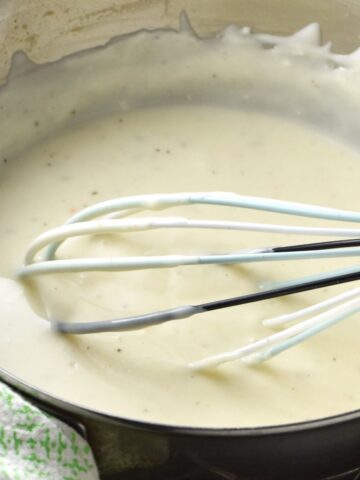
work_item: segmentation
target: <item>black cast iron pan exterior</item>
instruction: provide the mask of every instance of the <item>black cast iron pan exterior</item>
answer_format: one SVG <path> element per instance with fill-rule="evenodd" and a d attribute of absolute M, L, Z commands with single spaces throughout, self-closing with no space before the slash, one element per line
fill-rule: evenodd
<path fill-rule="evenodd" d="M 360 410 L 309 422 L 272 427 L 262 427 L 246 429 L 215 429 L 180 427 L 142 422 L 124 418 L 111 416 L 72 404 L 42 392 L 0 369 L 0 378 L 19 391 L 40 407 L 71 424 L 87 437 L 93 449 L 99 468 L 102 480 L 145 480 L 210 479 L 247 480 L 316 480 L 354 470 L 354 475 L 345 478 L 356 478 L 355 469 L 360 466 Z"/>

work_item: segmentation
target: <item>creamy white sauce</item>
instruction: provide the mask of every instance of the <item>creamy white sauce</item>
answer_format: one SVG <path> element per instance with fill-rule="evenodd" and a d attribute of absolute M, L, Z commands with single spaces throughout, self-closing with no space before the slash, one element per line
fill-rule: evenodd
<path fill-rule="evenodd" d="M 100 200 L 141 193 L 221 190 L 358 210 L 360 167 L 358 115 L 360 108 L 358 55 L 340 57 L 318 47 L 318 32 L 315 25 L 286 40 L 262 35 L 251 36 L 247 30 L 231 27 L 217 38 L 200 41 L 187 31 L 142 33 L 119 40 L 106 47 L 18 76 L 15 67 L 7 86 L 0 91 L 0 117 L 2 160 L 0 178 L 0 250 L 2 254 L 0 288 L 0 367 L 47 392 L 89 408 L 121 416 L 182 425 L 221 427 L 241 427 L 287 423 L 325 416 L 360 408 L 358 336 L 359 314 L 256 369 L 236 361 L 204 373 L 192 372 L 187 363 L 238 346 L 271 333 L 260 323 L 264 318 L 303 307 L 351 287 L 344 286 L 212 313 L 135 332 L 68 337 L 51 332 L 48 322 L 36 314 L 14 276 L 29 242 L 38 234 L 65 221 L 75 211 Z M 357 260 L 332 260 L 239 266 L 210 266 L 122 273 L 75 274 L 47 276 L 36 281 L 36 287 L 50 311 L 69 320 L 99 320 L 228 297 L 257 290 L 262 281 L 281 280 L 353 264 Z M 117 255 L 220 252 L 267 245 L 297 243 L 308 238 L 248 233 L 173 231 L 81 238 L 67 243 L 59 252 L 59 256 Z M 285 222 L 277 215 L 198 206 L 171 210 L 170 214 L 206 218 Z M 318 225 L 314 220 L 285 218 L 292 225 Z M 276 45 L 267 50 L 262 44 Z"/>

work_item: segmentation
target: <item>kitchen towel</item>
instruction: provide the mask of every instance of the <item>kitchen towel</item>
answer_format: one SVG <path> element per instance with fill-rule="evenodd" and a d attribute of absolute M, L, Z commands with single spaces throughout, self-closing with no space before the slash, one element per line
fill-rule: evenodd
<path fill-rule="evenodd" d="M 23 398 L 6 385 L 0 382 L 0 480 L 99 480 L 97 468 L 89 445 L 77 432 L 67 425 L 42 411 Z"/>

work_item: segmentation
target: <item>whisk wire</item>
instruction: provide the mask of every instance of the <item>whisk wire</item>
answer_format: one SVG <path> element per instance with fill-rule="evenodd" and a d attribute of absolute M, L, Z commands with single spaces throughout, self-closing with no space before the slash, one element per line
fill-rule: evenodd
<path fill-rule="evenodd" d="M 360 222 L 360 214 L 357 212 L 346 211 L 332 208 L 309 205 L 296 202 L 291 202 L 280 200 L 248 196 L 244 196 L 230 192 L 192 192 L 188 193 L 154 194 L 133 196 L 120 198 L 103 202 L 97 204 L 86 208 L 76 214 L 69 219 L 65 224 L 71 224 L 81 222 L 101 216 L 122 212 L 124 218 L 128 209 L 130 214 L 135 209 L 136 211 L 147 210 L 163 210 L 175 206 L 200 204 L 244 208 L 307 217 L 325 219 L 339 221 Z M 55 243 L 49 246 L 45 256 L 46 260 L 52 260 L 60 244 Z"/>

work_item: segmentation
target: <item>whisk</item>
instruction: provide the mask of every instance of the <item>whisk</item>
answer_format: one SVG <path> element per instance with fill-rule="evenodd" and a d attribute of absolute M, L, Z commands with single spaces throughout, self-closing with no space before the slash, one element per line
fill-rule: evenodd
<path fill-rule="evenodd" d="M 191 192 L 187 193 L 153 194 L 124 197 L 99 203 L 84 209 L 74 215 L 63 225 L 39 235 L 30 245 L 25 256 L 24 265 L 18 270 L 18 276 L 23 279 L 39 275 L 69 272 L 100 271 L 118 271 L 176 267 L 185 265 L 230 264 L 322 258 L 360 256 L 360 228 L 338 228 L 306 227 L 218 220 L 197 220 L 180 217 L 127 217 L 146 211 L 158 211 L 177 206 L 208 205 L 252 209 L 291 215 L 346 222 L 360 222 L 360 213 L 356 212 L 265 198 L 246 196 L 228 192 Z M 56 254 L 61 244 L 70 238 L 85 235 L 131 232 L 168 228 L 205 229 L 217 229 L 337 237 L 344 239 L 297 245 L 257 248 L 222 254 L 141 256 L 67 259 L 57 259 Z M 277 327 L 290 324 L 287 328 L 233 351 L 221 353 L 189 364 L 191 368 L 199 370 L 214 367 L 226 362 L 241 359 L 248 363 L 259 363 L 269 359 L 317 334 L 360 310 L 360 288 L 358 287 L 317 304 L 296 312 L 263 321 L 264 325 Z M 328 272 L 276 284 L 251 294 L 194 305 L 187 305 L 139 315 L 102 321 L 71 323 L 52 318 L 52 324 L 57 331 L 68 334 L 83 334 L 140 329 L 150 326 L 190 317 L 197 314 L 250 303 L 353 281 L 360 280 L 360 265 Z M 39 258 L 38 253 L 44 249 L 44 254 Z"/>

